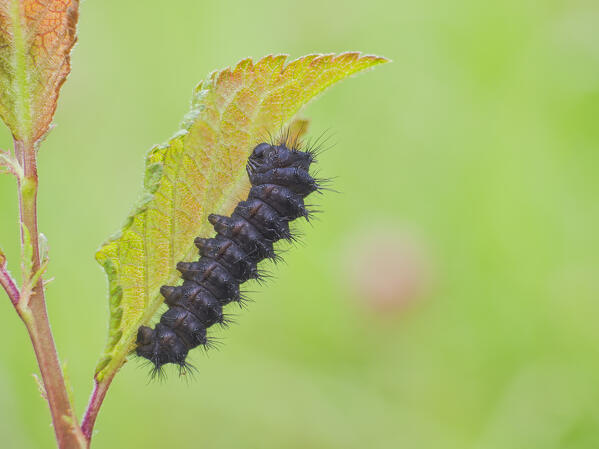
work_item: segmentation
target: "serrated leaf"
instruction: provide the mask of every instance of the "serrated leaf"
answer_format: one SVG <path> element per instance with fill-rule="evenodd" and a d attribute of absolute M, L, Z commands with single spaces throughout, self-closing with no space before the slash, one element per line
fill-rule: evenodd
<path fill-rule="evenodd" d="M 107 273 L 110 293 L 110 322 L 108 343 L 96 369 L 96 378 L 100 381 L 118 370 L 134 346 L 138 327 L 149 322 L 163 301 L 158 289 L 165 284 L 173 285 L 179 282 L 179 275 L 175 268 L 177 261 L 196 259 L 198 254 L 192 240 L 197 236 L 212 236 L 213 231 L 206 218 L 210 213 L 229 214 L 239 199 L 244 197 L 249 187 L 245 166 L 253 146 L 271 135 L 275 135 L 290 123 L 296 113 L 310 100 L 334 83 L 355 73 L 387 61 L 384 57 L 344 53 L 337 55 L 309 55 L 285 64 L 287 56 L 268 56 L 255 63 L 250 59 L 241 60 L 234 68 L 213 73 L 195 89 L 190 113 L 185 117 L 182 130 L 165 145 L 153 148 L 147 156 L 144 190 L 141 201 L 120 232 L 103 245 L 95 256 Z"/>
<path fill-rule="evenodd" d="M 59 90 L 70 70 L 70 52 L 76 40 L 75 35 L 79 4 L 79 0 L 0 0 L 0 115 L 10 129 L 15 139 L 35 143 L 47 133 L 56 107 Z"/>

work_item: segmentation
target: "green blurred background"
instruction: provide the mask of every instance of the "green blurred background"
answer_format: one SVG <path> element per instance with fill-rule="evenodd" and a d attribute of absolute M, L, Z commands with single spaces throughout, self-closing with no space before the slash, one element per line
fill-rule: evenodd
<path fill-rule="evenodd" d="M 72 74 L 63 88 L 53 130 L 40 151 L 40 227 L 50 241 L 51 257 L 48 307 L 60 355 L 66 361 L 78 412 L 82 414 L 90 391 L 94 366 L 106 340 L 107 313 L 105 276 L 92 257 L 99 244 L 119 227 L 140 192 L 144 155 L 152 145 L 168 140 L 187 111 L 192 87 L 209 72 L 250 56 L 287 52 L 294 58 L 308 53 L 356 50 L 384 55 L 395 61 L 340 84 L 307 108 L 312 137 L 330 129 L 335 146 L 321 157 L 319 167 L 322 174 L 336 176 L 334 187 L 342 193 L 317 198 L 324 212 L 314 226 L 301 225 L 304 243 L 286 254 L 286 263 L 272 269 L 275 279 L 252 293 L 253 303 L 222 336 L 223 349 L 193 356 L 200 373 L 190 383 L 171 375 L 167 383 L 147 383 L 147 371 L 130 362 L 117 376 L 98 419 L 94 448 L 297 448 L 582 449 L 599 447 L 599 182 L 599 4 L 595 1 L 405 1 L 199 2 L 195 0 L 129 2 L 83 1 Z M 26 332 L 6 299 L 0 302 L 0 434 L 5 448 L 54 447 L 49 414 L 30 373 L 37 370 Z M 18 272 L 15 181 L 0 177 L 0 242 L 9 255 L 13 272 Z M 0 147 L 12 145 L 7 130 L 1 129 Z"/>

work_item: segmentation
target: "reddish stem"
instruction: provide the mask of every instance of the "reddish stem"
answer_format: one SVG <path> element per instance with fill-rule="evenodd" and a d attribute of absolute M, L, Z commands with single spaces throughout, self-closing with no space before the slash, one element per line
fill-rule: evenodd
<path fill-rule="evenodd" d="M 40 276 L 30 296 L 21 298 L 15 307 L 19 315 L 26 325 L 35 353 L 41 374 L 47 399 L 50 409 L 57 442 L 60 449 L 80 449 L 86 447 L 86 442 L 82 435 L 73 409 L 69 399 L 60 363 L 58 357 L 47 314 L 42 277 Z M 36 165 L 36 151 L 32 144 L 19 141 L 15 141 L 15 154 L 20 164 L 24 168 L 23 177 L 19 179 L 19 194 L 20 220 L 22 231 L 22 246 L 26 244 L 24 229 L 28 231 L 32 248 L 31 254 L 31 273 L 35 273 L 40 268 L 39 241 L 37 222 L 37 197 L 38 179 Z"/>
<path fill-rule="evenodd" d="M 89 445 L 91 441 L 93 429 L 96 419 L 108 389 L 114 376 L 114 374 L 107 378 L 105 378 L 101 383 L 94 379 L 94 388 L 82 421 L 81 429 Z"/>
<path fill-rule="evenodd" d="M 5 266 L 0 265 L 0 283 L 6 292 L 14 306 L 19 302 L 20 295 L 19 291 L 11 275 L 7 270 Z"/>

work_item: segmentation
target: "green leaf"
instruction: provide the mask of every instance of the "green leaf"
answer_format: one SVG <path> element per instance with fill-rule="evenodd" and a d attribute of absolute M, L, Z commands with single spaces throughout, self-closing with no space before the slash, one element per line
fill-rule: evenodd
<path fill-rule="evenodd" d="M 33 246 L 31 240 L 31 235 L 27 227 L 21 223 L 23 240 L 22 251 L 23 251 L 21 265 L 23 281 L 23 285 L 21 289 L 21 299 L 25 305 L 27 305 L 31 294 L 38 282 L 40 278 L 45 272 L 49 263 L 48 248 L 48 244 L 47 239 L 43 233 L 39 233 L 38 246 L 40 253 L 40 265 L 38 269 L 33 272 Z"/>
<path fill-rule="evenodd" d="M 75 35 L 79 4 L 79 0 L 0 0 L 0 116 L 10 129 L 15 139 L 35 143 L 47 133 L 55 111 L 59 90 L 70 70 L 70 52 L 76 40 Z"/>
<path fill-rule="evenodd" d="M 309 55 L 285 64 L 287 56 L 268 56 L 255 63 L 250 59 L 241 60 L 234 68 L 213 73 L 195 89 L 190 113 L 185 117 L 183 128 L 167 144 L 153 148 L 147 156 L 144 192 L 138 205 L 119 233 L 104 244 L 95 256 L 105 270 L 109 283 L 110 325 L 108 343 L 96 369 L 96 380 L 110 379 L 125 361 L 127 356 L 134 348 L 138 328 L 150 321 L 164 300 L 158 289 L 164 284 L 173 285 L 179 282 L 179 275 L 175 268 L 178 261 L 197 259 L 197 250 L 193 243 L 195 236 L 212 236 L 213 230 L 206 217 L 211 213 L 229 215 L 237 201 L 246 194 L 249 187 L 245 166 L 252 148 L 270 134 L 274 135 L 290 124 L 294 116 L 305 104 L 332 84 L 353 74 L 388 61 L 382 57 L 352 53 L 336 55 Z"/>

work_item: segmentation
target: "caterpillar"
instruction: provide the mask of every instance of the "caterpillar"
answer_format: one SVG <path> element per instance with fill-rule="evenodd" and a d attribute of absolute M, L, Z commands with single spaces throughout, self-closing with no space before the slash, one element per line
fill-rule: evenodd
<path fill-rule="evenodd" d="M 280 240 L 292 241 L 295 237 L 289 226 L 290 222 L 301 217 L 309 220 L 312 212 L 304 202 L 306 196 L 323 188 L 325 180 L 313 178 L 309 172 L 310 166 L 315 160 L 316 151 L 313 147 L 302 151 L 296 140 L 288 149 L 287 140 L 278 144 L 260 143 L 253 149 L 246 165 L 246 169 L 251 186 L 247 199 L 239 202 L 230 217 L 212 214 L 207 219 L 213 226 L 217 236 L 210 238 L 196 238 L 194 242 L 199 251 L 200 258 L 194 262 L 179 262 L 176 267 L 184 282 L 179 286 L 162 286 L 160 291 L 168 308 L 153 329 L 147 326 L 140 326 L 137 335 L 136 354 L 152 363 L 153 375 L 160 373 L 164 364 L 175 364 L 184 372 L 192 367 L 186 360 L 190 350 L 199 346 L 209 347 L 211 342 L 207 334 L 207 329 L 217 323 L 226 324 L 227 320 L 222 307 L 234 301 L 242 305 L 244 298 L 239 285 L 251 279 L 261 280 L 262 276 L 256 265 L 265 259 L 278 260 L 273 244 Z"/>

